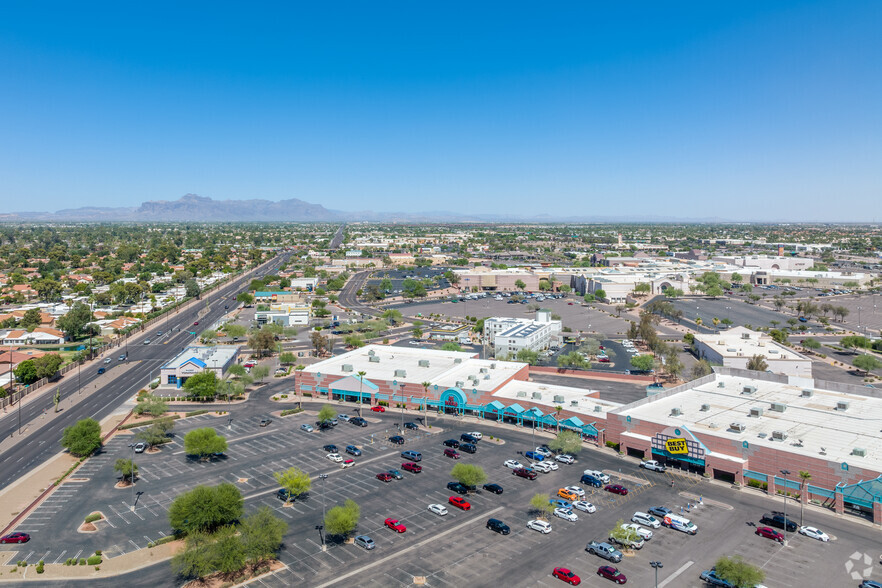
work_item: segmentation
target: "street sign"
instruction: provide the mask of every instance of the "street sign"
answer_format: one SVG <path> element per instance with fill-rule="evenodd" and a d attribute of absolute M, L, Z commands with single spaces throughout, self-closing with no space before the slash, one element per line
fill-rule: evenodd
<path fill-rule="evenodd" d="M 681 438 L 675 438 L 666 440 L 665 447 L 668 453 L 675 454 L 688 454 L 688 448 L 685 439 Z"/>

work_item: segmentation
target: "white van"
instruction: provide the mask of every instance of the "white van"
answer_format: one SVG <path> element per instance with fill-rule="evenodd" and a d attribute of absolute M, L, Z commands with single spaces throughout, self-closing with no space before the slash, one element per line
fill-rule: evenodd
<path fill-rule="evenodd" d="M 697 525 L 693 524 L 690 520 L 680 516 L 672 514 L 668 514 L 664 519 L 663 525 L 667 527 L 693 535 L 697 533 L 698 529 Z"/>
<path fill-rule="evenodd" d="M 592 476 L 597 478 L 601 480 L 604 484 L 608 484 L 610 481 L 610 476 L 598 470 L 586 469 L 583 474 Z"/>

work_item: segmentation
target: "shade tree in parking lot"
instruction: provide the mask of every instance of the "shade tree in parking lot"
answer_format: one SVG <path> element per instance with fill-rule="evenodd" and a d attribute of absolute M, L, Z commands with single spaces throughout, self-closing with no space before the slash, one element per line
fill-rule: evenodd
<path fill-rule="evenodd" d="M 530 506 L 533 511 L 537 513 L 540 518 L 546 518 L 553 513 L 555 506 L 549 502 L 550 498 L 548 493 L 537 493 L 530 499 Z"/>
<path fill-rule="evenodd" d="M 183 386 L 188 395 L 200 399 L 213 399 L 216 395 L 218 384 L 218 379 L 216 374 L 212 371 L 205 371 L 187 378 Z"/>
<path fill-rule="evenodd" d="M 327 351 L 329 343 L 329 337 L 322 335 L 319 331 L 315 331 L 311 333 L 310 338 L 311 343 L 315 351 L 316 355 L 321 356 Z"/>
<path fill-rule="evenodd" d="M 558 367 L 566 369 L 566 368 L 585 369 L 590 368 L 590 363 L 579 351 L 574 351 L 567 354 L 562 354 L 557 357 L 557 363 Z"/>
<path fill-rule="evenodd" d="M 324 523 L 325 530 L 329 535 L 334 536 L 345 537 L 351 534 L 357 528 L 360 518 L 360 507 L 352 499 L 347 499 L 342 506 L 336 506 L 328 510 L 325 516 Z"/>
<path fill-rule="evenodd" d="M 227 527 L 216 533 L 200 532 L 192 532 L 187 535 L 184 548 L 176 553 L 171 560 L 172 571 L 181 578 L 202 578 L 216 572 L 229 573 L 242 569 L 245 564 L 244 549 L 236 534 L 236 530 L 232 527 Z"/>
<path fill-rule="evenodd" d="M 71 454 L 77 457 L 86 457 L 102 446 L 100 424 L 92 418 L 81 420 L 71 426 L 65 428 L 63 432 L 61 443 Z"/>
<path fill-rule="evenodd" d="M 143 396 L 138 397 L 136 406 L 134 409 L 134 413 L 138 415 L 146 414 L 153 417 L 158 417 L 164 414 L 168 411 L 168 404 L 163 398 L 148 394 Z"/>
<path fill-rule="evenodd" d="M 259 365 L 252 368 L 251 376 L 257 381 L 261 382 L 265 377 L 269 375 L 269 367 L 265 365 Z"/>
<path fill-rule="evenodd" d="M 128 459 L 118 458 L 114 465 L 114 471 L 118 472 L 121 475 L 123 482 L 134 483 L 134 480 L 138 472 L 138 466 L 134 463 L 132 459 Z"/>
<path fill-rule="evenodd" d="M 465 486 L 476 486 L 487 481 L 488 477 L 483 468 L 475 464 L 461 463 L 456 463 L 452 469 L 449 475 Z"/>
<path fill-rule="evenodd" d="M 871 355 L 866 354 L 856 357 L 853 361 L 854 366 L 862 370 L 867 374 L 868 374 L 872 371 L 882 367 L 882 361 Z"/>
<path fill-rule="evenodd" d="M 582 450 L 582 443 L 578 434 L 570 430 L 564 430 L 559 432 L 555 438 L 548 443 L 549 448 L 558 453 L 576 455 Z"/>
<path fill-rule="evenodd" d="M 266 355 L 272 352 L 275 347 L 275 336 L 271 330 L 262 327 L 259 331 L 254 332 L 249 336 L 248 343 L 251 350 L 255 352 L 260 356 Z"/>
<path fill-rule="evenodd" d="M 319 421 L 322 422 L 330 421 L 335 418 L 337 414 L 335 409 L 330 405 L 326 404 L 320 409 L 317 416 Z"/>
<path fill-rule="evenodd" d="M 244 555 L 247 562 L 254 566 L 274 557 L 277 553 L 282 543 L 284 535 L 288 527 L 287 523 L 273 515 L 269 507 L 263 506 L 255 513 L 244 518 L 239 525 L 240 539 L 244 549 Z"/>
<path fill-rule="evenodd" d="M 136 439 L 143 442 L 152 447 L 169 441 L 168 434 L 174 427 L 174 421 L 170 418 L 161 419 L 153 423 L 145 429 L 136 433 Z"/>
<path fill-rule="evenodd" d="M 765 580 L 765 572 L 761 569 L 744 561 L 741 556 L 735 556 L 731 557 L 723 556 L 716 561 L 714 568 L 717 574 L 720 578 L 729 582 L 737 588 L 751 588 L 759 584 Z"/>
<path fill-rule="evenodd" d="M 223 453 L 227 448 L 227 443 L 224 437 L 220 436 L 213 428 L 207 427 L 191 431 L 185 435 L 184 440 L 185 454 L 194 456 L 204 459 L 214 454 Z"/>
<path fill-rule="evenodd" d="M 289 493 L 284 504 L 290 504 L 291 497 L 299 496 L 309 491 L 311 487 L 311 479 L 309 474 L 296 467 L 291 468 L 273 474 L 276 482 Z"/>
<path fill-rule="evenodd" d="M 170 506 L 168 514 L 171 528 L 175 531 L 186 533 L 213 532 L 224 526 L 229 525 L 239 520 L 243 513 L 243 498 L 241 492 L 232 483 L 222 483 L 214 487 L 200 485 L 176 497 Z"/>
<path fill-rule="evenodd" d="M 624 527 L 625 523 L 623 519 L 619 519 L 608 533 L 609 537 L 621 546 L 626 548 L 630 546 L 632 542 L 636 542 L 641 539 L 640 535 L 632 528 Z"/>

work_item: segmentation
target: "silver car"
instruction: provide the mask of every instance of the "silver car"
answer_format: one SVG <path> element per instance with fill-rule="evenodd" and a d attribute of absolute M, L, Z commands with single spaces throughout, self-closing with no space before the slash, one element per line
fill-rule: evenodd
<path fill-rule="evenodd" d="M 367 535 L 360 535 L 355 537 L 354 544 L 367 550 L 373 550 L 376 546 L 375 542 Z"/>

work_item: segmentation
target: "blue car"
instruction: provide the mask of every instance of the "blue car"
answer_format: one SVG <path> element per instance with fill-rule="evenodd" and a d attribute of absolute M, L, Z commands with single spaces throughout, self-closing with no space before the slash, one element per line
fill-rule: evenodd
<path fill-rule="evenodd" d="M 345 452 L 354 456 L 360 456 L 362 455 L 362 451 L 353 445 L 348 445 L 345 450 Z"/>
<path fill-rule="evenodd" d="M 534 451 L 528 451 L 524 453 L 525 457 L 534 461 L 541 462 L 545 459 L 545 456 L 541 454 Z"/>
<path fill-rule="evenodd" d="M 733 584 L 717 576 L 717 575 L 714 569 L 703 571 L 700 575 L 700 579 L 706 582 L 712 586 L 715 586 L 723 588 L 734 588 Z"/>
<path fill-rule="evenodd" d="M 572 507 L 572 504 L 568 501 L 561 499 L 557 498 L 549 499 L 549 503 L 557 507 L 562 508 L 566 508 L 568 509 Z"/>

